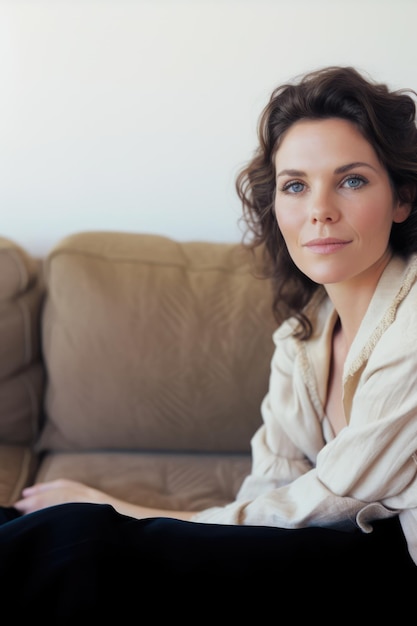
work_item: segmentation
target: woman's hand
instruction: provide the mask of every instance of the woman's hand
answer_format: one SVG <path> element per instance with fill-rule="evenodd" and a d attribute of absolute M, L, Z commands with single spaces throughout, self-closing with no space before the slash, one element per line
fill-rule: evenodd
<path fill-rule="evenodd" d="M 39 483 L 22 490 L 22 498 L 13 505 L 20 513 L 25 514 L 30 513 L 49 506 L 65 503 L 74 502 L 84 502 L 102 504 L 112 504 L 112 498 L 106 494 L 100 491 L 75 481 L 66 479 L 59 479 L 52 481 L 43 483 Z"/>

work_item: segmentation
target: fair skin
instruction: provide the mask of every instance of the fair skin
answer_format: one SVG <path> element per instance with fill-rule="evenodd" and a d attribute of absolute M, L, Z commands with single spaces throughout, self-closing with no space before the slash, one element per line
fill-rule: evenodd
<path fill-rule="evenodd" d="M 345 358 L 374 292 L 378 281 L 391 256 L 388 243 L 392 222 L 403 222 L 409 216 L 410 206 L 395 200 L 388 176 L 372 147 L 350 122 L 336 118 L 324 120 L 303 120 L 296 123 L 288 130 L 276 155 L 277 189 L 275 201 L 275 214 L 290 254 L 296 265 L 315 282 L 323 284 L 340 317 L 333 336 L 333 355 L 329 379 L 326 412 L 336 434 L 346 425 L 342 402 L 342 374 Z M 110 503 L 118 512 L 137 518 L 161 516 L 190 521 L 195 512 L 173 511 L 150 508 L 128 503 L 75 481 L 61 479 L 32 486 L 23 490 L 22 497 L 14 506 L 23 514 L 53 505 L 68 502 Z"/>

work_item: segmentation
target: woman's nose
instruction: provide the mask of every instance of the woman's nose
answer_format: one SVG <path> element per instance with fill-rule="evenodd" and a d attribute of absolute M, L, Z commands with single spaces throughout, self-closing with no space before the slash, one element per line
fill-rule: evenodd
<path fill-rule="evenodd" d="M 314 194 L 312 194 L 310 211 L 311 215 L 311 220 L 314 222 L 320 222 L 324 223 L 337 221 L 339 215 L 339 211 L 337 207 L 336 200 L 332 194 L 328 192 L 321 191 Z"/>

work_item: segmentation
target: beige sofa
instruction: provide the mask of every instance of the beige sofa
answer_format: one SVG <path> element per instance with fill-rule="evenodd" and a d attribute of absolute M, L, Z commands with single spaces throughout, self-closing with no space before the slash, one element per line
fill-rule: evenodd
<path fill-rule="evenodd" d="M 57 244 L 44 259 L 34 259 L 15 242 L 0 236 L 0 505 L 11 506 L 26 484 L 62 477 L 77 479 L 130 501 L 164 508 L 199 509 L 232 500 L 250 467 L 250 439 L 261 422 L 259 406 L 267 387 L 273 346 L 271 337 L 275 324 L 272 316 L 270 284 L 256 276 L 256 268 L 248 252 L 238 244 L 206 242 L 177 242 L 159 235 L 110 232 L 85 232 L 69 236 Z"/>

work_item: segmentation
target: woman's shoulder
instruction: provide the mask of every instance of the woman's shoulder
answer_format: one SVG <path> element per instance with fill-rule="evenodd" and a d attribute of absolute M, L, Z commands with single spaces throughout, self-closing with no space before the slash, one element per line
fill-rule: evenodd
<path fill-rule="evenodd" d="M 417 253 L 405 258 L 396 256 L 392 258 L 381 277 L 373 299 L 373 304 L 383 311 L 388 306 L 388 313 L 394 314 L 400 306 L 412 306 L 417 297 Z"/>

